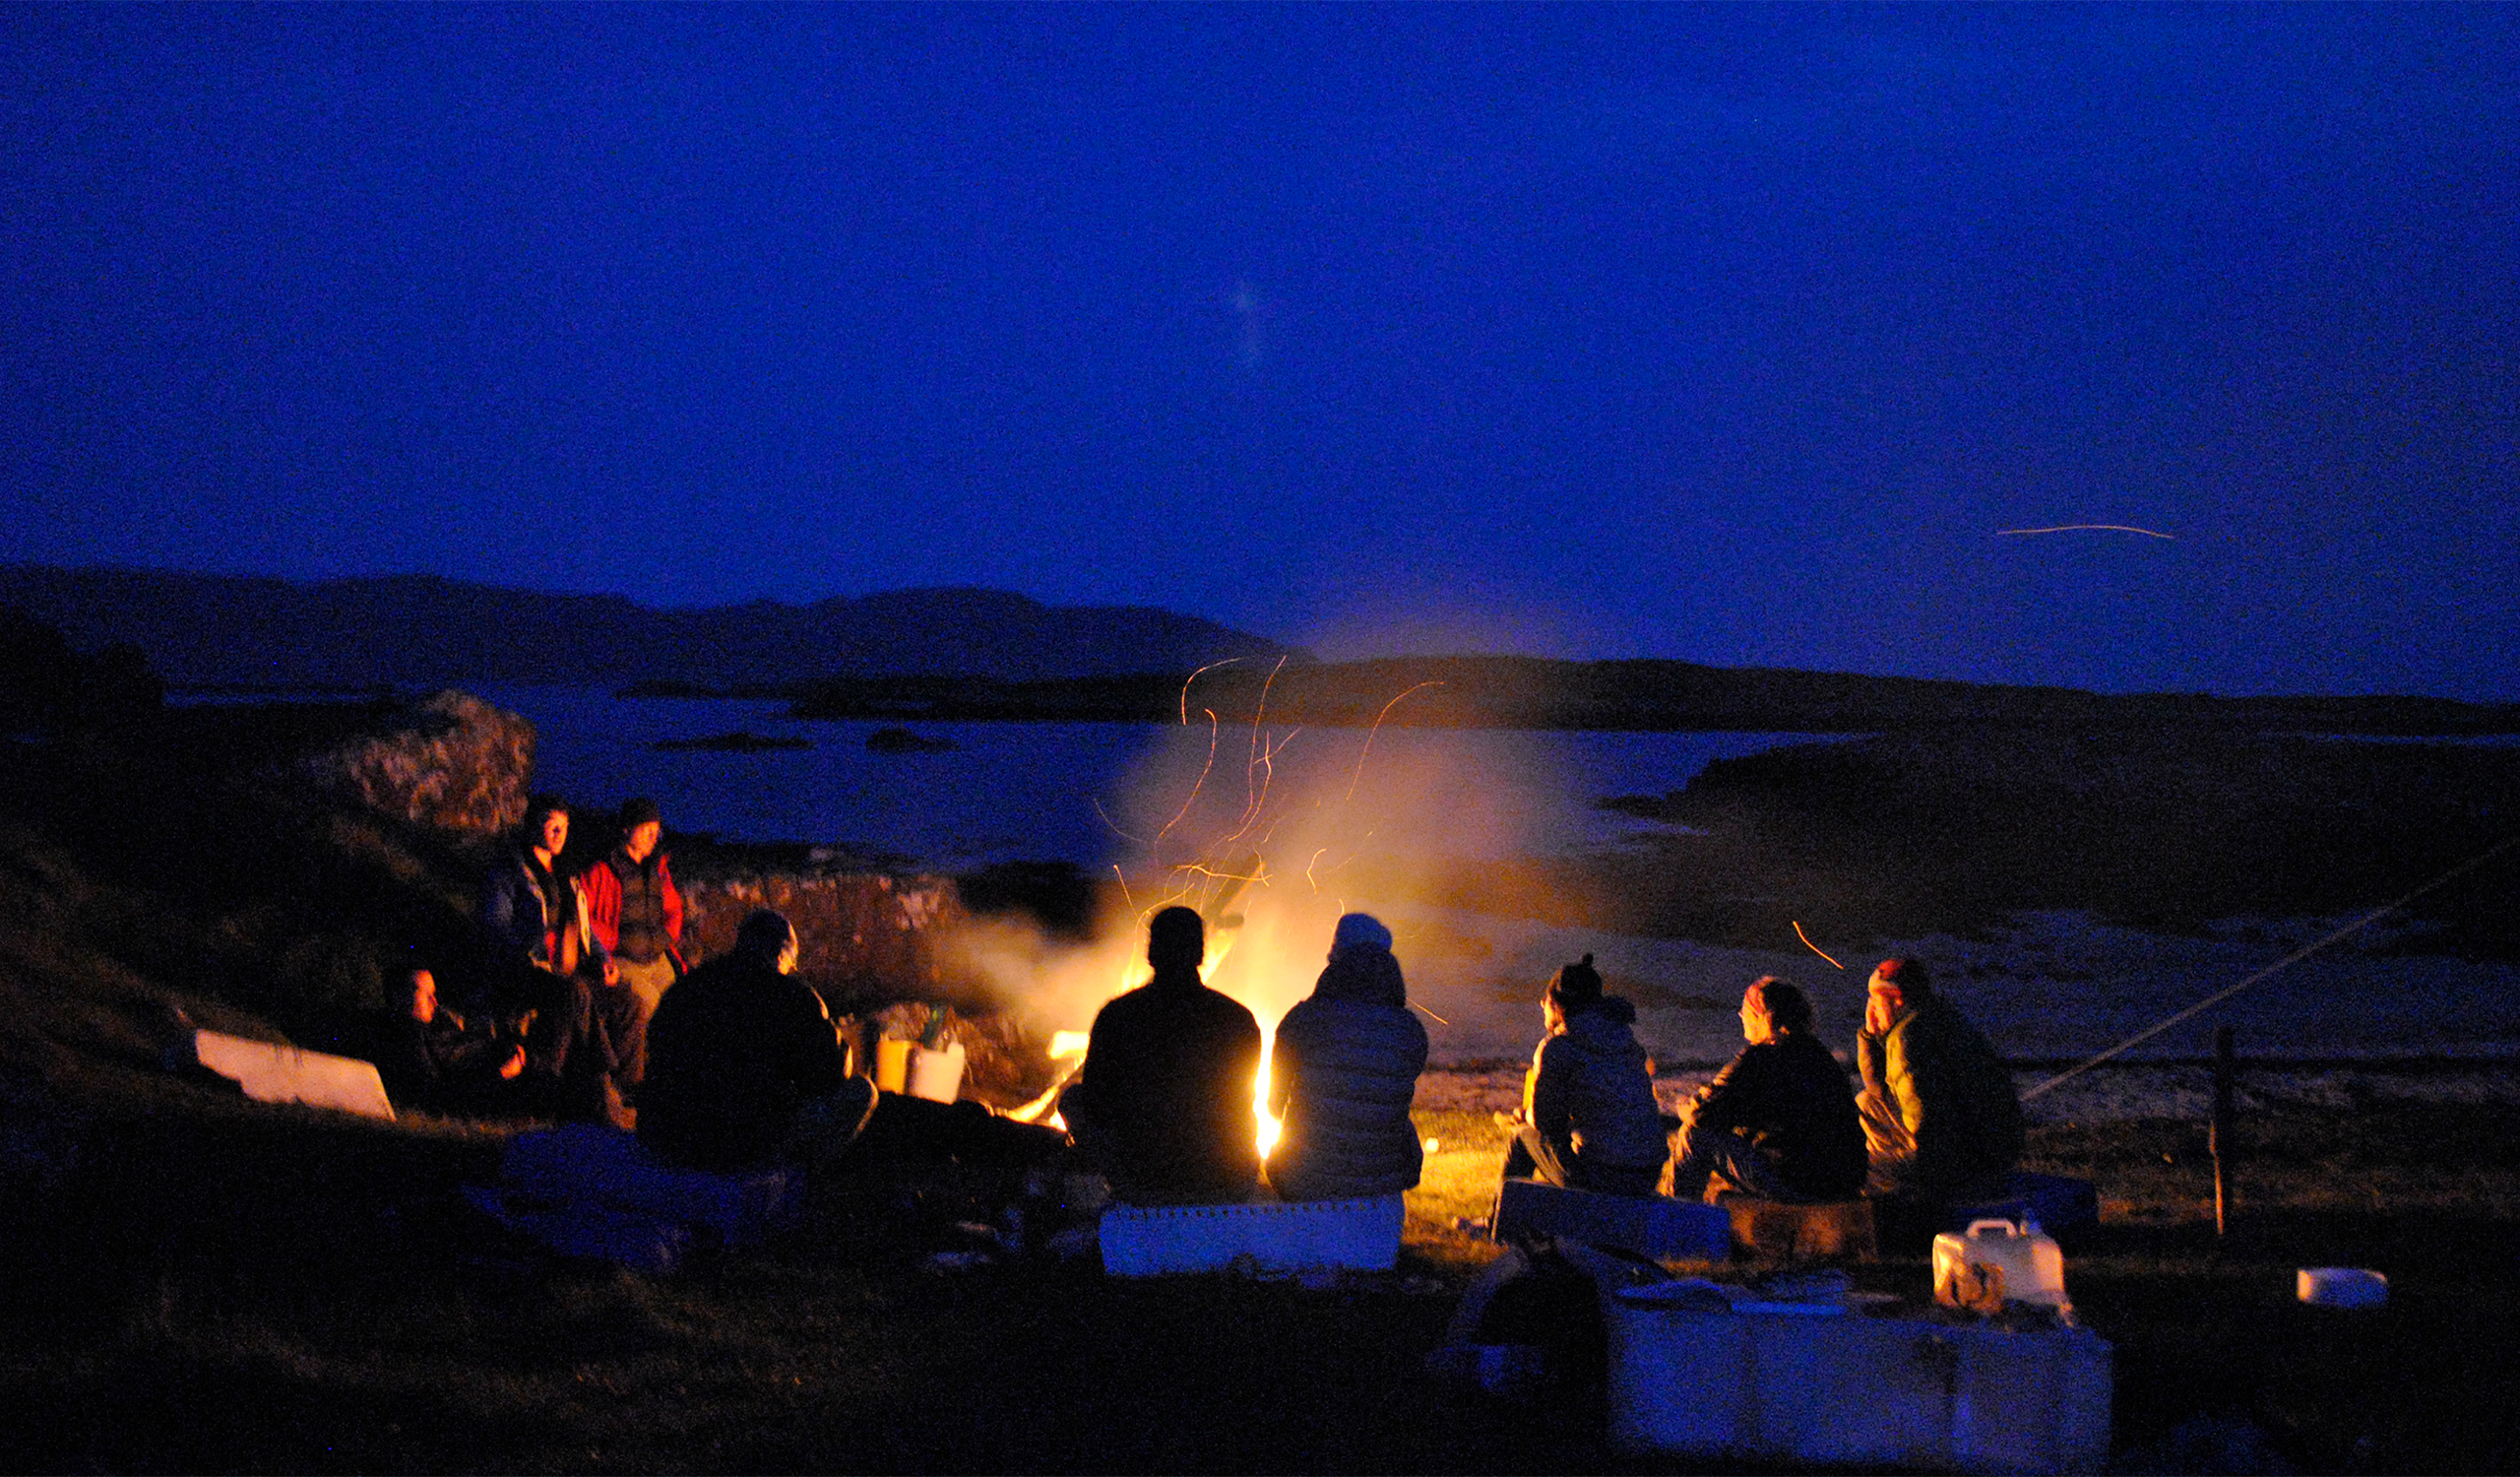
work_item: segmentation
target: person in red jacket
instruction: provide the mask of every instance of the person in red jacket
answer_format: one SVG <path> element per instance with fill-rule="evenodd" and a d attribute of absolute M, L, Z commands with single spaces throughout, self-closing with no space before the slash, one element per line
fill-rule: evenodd
<path fill-rule="evenodd" d="M 679 948 L 685 908 L 670 871 L 668 855 L 662 849 L 662 827 L 658 803 L 641 797 L 624 803 L 619 814 L 620 844 L 602 861 L 588 868 L 579 880 L 588 902 L 590 930 L 611 964 L 609 978 L 637 998 L 640 1021 L 652 1019 L 663 995 L 686 970 Z M 627 1082 L 633 1085 L 645 1077 L 644 1033 L 640 1050 L 627 1067 Z"/>

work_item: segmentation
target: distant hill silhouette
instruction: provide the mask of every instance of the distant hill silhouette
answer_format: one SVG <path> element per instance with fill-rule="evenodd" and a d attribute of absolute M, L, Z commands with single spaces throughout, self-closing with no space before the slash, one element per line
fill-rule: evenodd
<path fill-rule="evenodd" d="M 485 681 L 623 683 L 641 681 L 715 687 L 783 685 L 836 676 L 955 675 L 1012 682 L 1184 670 L 1227 658 L 1310 655 L 1204 619 L 1142 607 L 1048 607 L 1019 595 L 983 589 L 912 590 L 794 606 L 770 601 L 698 610 L 655 610 L 621 597 L 531 592 L 415 575 L 298 582 L 162 571 L 0 565 L 0 603 L 56 625 L 81 650 L 127 642 L 171 685 L 405 686 Z"/>

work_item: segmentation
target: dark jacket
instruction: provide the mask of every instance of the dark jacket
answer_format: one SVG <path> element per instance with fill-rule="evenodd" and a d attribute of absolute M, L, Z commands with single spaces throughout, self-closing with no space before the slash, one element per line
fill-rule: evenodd
<path fill-rule="evenodd" d="M 1424 1028 L 1405 1004 L 1405 985 L 1398 963 L 1387 949 L 1356 944 L 1340 950 L 1319 977 L 1314 994 L 1292 1008 L 1279 1024 L 1270 1060 L 1270 1105 L 1283 1119 L 1282 1134 L 1269 1159 L 1270 1181 L 1287 1199 L 1320 1199 L 1388 1194 L 1417 1186 L 1422 1170 L 1421 1148 L 1409 1109 L 1429 1049 Z"/>
<path fill-rule="evenodd" d="M 1116 1188 L 1140 1198 L 1226 1201 L 1241 1199 L 1257 1187 L 1259 1163 L 1254 1096 L 1261 1052 L 1260 1031 L 1248 1008 L 1201 985 L 1195 972 L 1159 973 L 1148 985 L 1111 999 L 1097 1015 L 1077 1089 L 1079 1112 L 1089 1117 L 1096 1152 L 1107 1160 Z"/>
<path fill-rule="evenodd" d="M 522 847 L 512 849 L 486 877 L 478 908 L 478 923 L 494 968 L 553 967 L 560 955 L 562 933 L 578 929 L 580 940 L 597 963 L 606 956 L 602 945 L 586 931 L 582 892 L 574 883 L 539 866 L 529 850 Z"/>
<path fill-rule="evenodd" d="M 394 1106 L 440 1113 L 480 1114 L 518 1106 L 516 1085 L 498 1074 L 520 1041 L 500 1038 L 491 1027 L 473 1025 L 442 1006 L 430 1022 L 421 1022 L 403 1009 L 376 1012 L 362 1022 L 346 1045 L 350 1054 L 372 1061 Z"/>
<path fill-rule="evenodd" d="M 1526 1081 L 1525 1117 L 1570 1166 L 1579 1159 L 1618 1168 L 1641 1169 L 1657 1167 L 1669 1157 L 1669 1146 L 1643 1050 L 1633 1036 L 1634 1009 L 1623 997 L 1605 996 L 1599 1004 L 1567 1015 L 1564 1029 L 1541 1042 Z"/>
<path fill-rule="evenodd" d="M 1800 1196 L 1814 1200 L 1852 1199 L 1860 1192 L 1867 1173 L 1866 1145 L 1850 1081 L 1843 1067 L 1812 1033 L 1797 1030 L 1784 1032 L 1764 1043 L 1748 1046 L 1696 1094 L 1690 1113 L 1693 1125 L 1704 1131 L 1736 1130 L 1746 1135 L 1779 1179 Z"/>
<path fill-rule="evenodd" d="M 734 953 L 705 963 L 665 993 L 647 1031 L 648 1069 L 639 1093 L 638 1137 L 661 1157 L 689 1167 L 722 1172 L 755 1167 L 773 1160 L 805 1102 L 837 1092 L 848 1082 L 847 1059 L 823 1000 L 811 987 L 762 961 Z"/>
<path fill-rule="evenodd" d="M 1990 1044 L 1959 1011 L 1935 995 L 1913 995 L 1884 1036 L 1859 1035 L 1858 1060 L 1865 1087 L 1893 1108 L 1916 1141 L 1914 1159 L 1899 1172 L 1905 1188 L 1935 1198 L 1973 1192 L 1999 1180 L 2016 1166 L 2026 1143 L 2022 1116 L 2010 1073 Z"/>

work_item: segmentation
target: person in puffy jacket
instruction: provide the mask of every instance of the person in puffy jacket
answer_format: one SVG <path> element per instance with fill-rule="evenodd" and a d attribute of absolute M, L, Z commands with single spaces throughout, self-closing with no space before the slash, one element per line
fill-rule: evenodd
<path fill-rule="evenodd" d="M 2023 1118 L 2009 1070 L 1990 1043 L 1958 1010 L 1933 991 L 1925 967 L 1913 959 L 1884 960 L 1868 981 L 1866 1016 L 1857 1049 L 1863 1089 L 1858 1101 L 1870 1156 L 1870 1192 L 1950 1201 L 1999 1192 L 2025 1148 Z"/>
<path fill-rule="evenodd" d="M 1428 1052 L 1427 1033 L 1406 1004 L 1405 984 L 1388 929 L 1367 914 L 1348 914 L 1337 925 L 1327 963 L 1312 995 L 1292 1007 L 1279 1024 L 1270 1060 L 1269 1108 L 1283 1120 L 1282 1133 L 1266 1164 L 1270 1184 L 1288 1200 L 1313 1200 L 1389 1194 L 1416 1187 L 1422 1169 L 1421 1147 L 1409 1112 Z"/>
<path fill-rule="evenodd" d="M 1530 1177 L 1572 1188 L 1640 1195 L 1656 1193 L 1670 1149 L 1645 1056 L 1631 1029 L 1636 1015 L 1630 1001 L 1603 994 L 1603 983 L 1588 952 L 1580 962 L 1563 966 L 1552 978 L 1544 999 L 1544 1036 L 1527 1075 L 1521 1120 L 1503 1171 L 1507 1178 Z"/>

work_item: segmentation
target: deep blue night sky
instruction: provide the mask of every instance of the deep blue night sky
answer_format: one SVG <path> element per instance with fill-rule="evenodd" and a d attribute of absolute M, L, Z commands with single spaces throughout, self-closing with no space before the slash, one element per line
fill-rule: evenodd
<path fill-rule="evenodd" d="M 686 605 L 972 583 L 1063 603 L 1158 604 L 1346 654 L 1489 648 L 2217 692 L 2407 691 L 2520 700 L 2520 8 L 659 8 L 13 6 L 0 30 L 0 559 L 319 576 L 410 570 Z M 1998 533 L 2072 522 L 2136 525 L 2175 536 Z"/>

